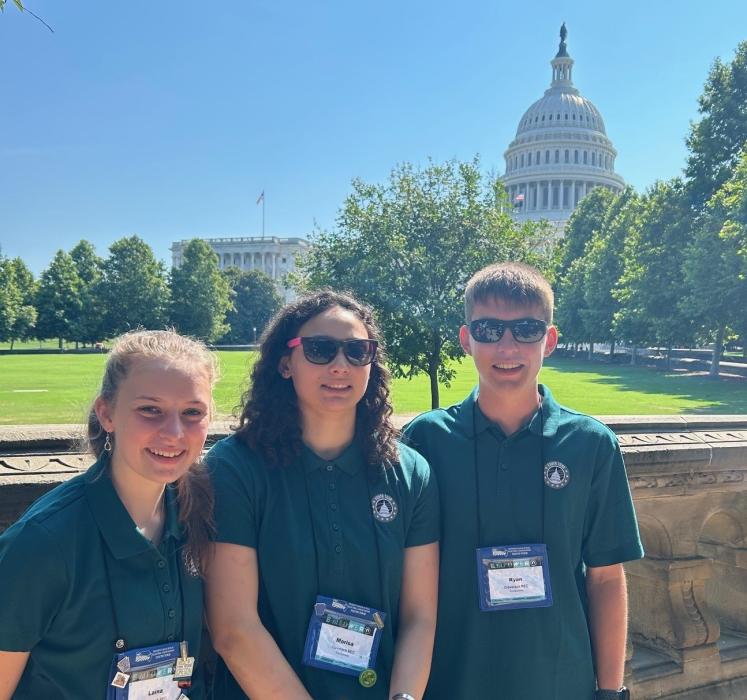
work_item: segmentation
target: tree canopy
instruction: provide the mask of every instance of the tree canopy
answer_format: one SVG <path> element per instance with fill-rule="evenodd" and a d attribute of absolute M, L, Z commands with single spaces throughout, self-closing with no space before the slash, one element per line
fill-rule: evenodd
<path fill-rule="evenodd" d="M 245 344 L 257 341 L 272 316 L 280 309 L 282 302 L 273 280 L 265 273 L 257 269 L 242 271 L 235 267 L 229 267 L 223 272 L 231 288 L 233 309 L 229 311 L 226 319 L 229 329 L 221 341 L 227 343 Z"/>
<path fill-rule="evenodd" d="M 407 163 L 395 168 L 385 184 L 369 184 L 357 179 L 339 214 L 335 231 L 317 233 L 302 268 L 310 288 L 326 286 L 349 291 L 373 306 L 383 330 L 393 375 L 408 378 L 423 372 L 430 376 L 432 406 L 439 405 L 438 382 L 448 383 L 455 373 L 448 362 L 463 355 L 458 342 L 458 330 L 463 321 L 463 294 L 466 282 L 474 272 L 488 264 L 508 260 L 521 260 L 547 267 L 545 253 L 550 232 L 539 224 L 515 225 L 508 215 L 504 190 L 496 178 L 483 176 L 476 161 L 468 162 L 451 161 L 419 169 Z"/>
<path fill-rule="evenodd" d="M 691 132 L 687 139 L 687 145 L 690 151 L 686 171 L 694 205 L 699 208 L 703 206 L 730 177 L 736 168 L 740 153 L 747 143 L 747 40 L 738 44 L 733 61 L 726 63 L 717 58 L 712 65 L 702 93 L 698 101 L 698 109 L 702 117 L 691 126 Z"/>
<path fill-rule="evenodd" d="M 61 349 L 65 340 L 74 340 L 73 333 L 74 324 L 82 310 L 81 295 L 81 281 L 74 262 L 69 253 L 59 250 L 47 269 L 43 271 L 39 283 L 36 300 L 36 306 L 38 314 L 37 325 L 37 335 L 41 338 L 57 338 Z"/>
<path fill-rule="evenodd" d="M 103 327 L 107 338 L 136 328 L 161 329 L 167 324 L 170 298 L 169 289 L 163 264 L 155 259 L 152 249 L 136 235 L 116 241 L 110 248 L 110 255 L 102 264 L 103 277 L 101 285 L 101 295 L 105 321 Z"/>
<path fill-rule="evenodd" d="M 183 250 L 181 266 L 171 272 L 171 304 L 170 321 L 180 332 L 211 342 L 222 336 L 228 328 L 225 319 L 231 305 L 229 284 L 219 270 L 217 258 L 209 244 L 202 239 L 191 239 Z"/>

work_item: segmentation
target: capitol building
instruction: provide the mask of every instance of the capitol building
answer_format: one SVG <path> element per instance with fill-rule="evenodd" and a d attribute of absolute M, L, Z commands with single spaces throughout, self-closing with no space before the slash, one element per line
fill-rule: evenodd
<path fill-rule="evenodd" d="M 307 239 L 293 237 L 255 236 L 253 237 L 224 237 L 204 239 L 214 251 L 221 271 L 232 266 L 244 271 L 254 269 L 262 271 L 274 280 L 277 290 L 284 302 L 289 302 L 295 298 L 295 293 L 287 283 L 286 276 L 296 270 L 296 258 L 310 248 Z M 181 266 L 183 251 L 189 240 L 173 242 L 171 247 L 172 265 L 175 269 Z"/>
<path fill-rule="evenodd" d="M 561 40 L 557 54 L 552 60 L 552 82 L 542 97 L 531 105 L 520 119 L 515 137 L 505 152 L 506 169 L 502 180 L 508 194 L 514 218 L 519 221 L 547 219 L 561 235 L 569 218 L 579 201 L 594 187 L 604 187 L 616 193 L 625 187 L 624 179 L 614 171 L 617 152 L 607 135 L 601 113 L 590 100 L 582 96 L 572 81 L 573 60 L 568 53 L 566 43 L 567 32 L 564 23 L 560 31 Z"/>

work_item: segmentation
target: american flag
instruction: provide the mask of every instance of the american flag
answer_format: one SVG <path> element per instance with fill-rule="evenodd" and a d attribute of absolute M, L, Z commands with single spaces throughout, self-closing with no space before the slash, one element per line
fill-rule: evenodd
<path fill-rule="evenodd" d="M 514 201 L 515 203 L 524 201 L 525 197 L 524 193 L 520 193 L 515 196 Z"/>
<path fill-rule="evenodd" d="M 262 202 L 264 202 L 264 198 L 265 196 L 264 189 L 259 196 L 256 202 L 257 206 L 258 205 Z"/>

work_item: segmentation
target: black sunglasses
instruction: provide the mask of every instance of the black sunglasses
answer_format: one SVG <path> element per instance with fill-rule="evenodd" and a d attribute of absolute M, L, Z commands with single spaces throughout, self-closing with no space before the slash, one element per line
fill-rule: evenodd
<path fill-rule="evenodd" d="M 520 343 L 537 343 L 546 335 L 548 325 L 545 321 L 531 318 L 525 318 L 513 320 L 503 320 L 491 318 L 473 320 L 469 325 L 470 334 L 475 341 L 483 343 L 498 343 L 505 333 L 506 328 L 510 329 L 514 339 Z"/>
<path fill-rule="evenodd" d="M 341 348 L 344 355 L 351 365 L 358 366 L 364 366 L 369 364 L 374 360 L 378 344 L 378 340 L 368 339 L 354 339 L 340 340 L 325 336 L 311 336 L 309 337 L 295 337 L 287 342 L 287 347 L 292 348 L 302 344 L 304 356 L 311 363 L 321 365 L 330 364 L 335 358 Z"/>

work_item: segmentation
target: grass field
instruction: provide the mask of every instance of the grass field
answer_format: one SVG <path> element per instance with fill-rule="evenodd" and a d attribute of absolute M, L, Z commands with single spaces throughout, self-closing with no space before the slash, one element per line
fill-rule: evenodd
<path fill-rule="evenodd" d="M 747 413 L 747 381 L 731 380 L 711 380 L 706 377 L 658 372 L 650 369 L 552 358 L 542 371 L 541 380 L 549 385 L 560 402 L 578 410 L 596 415 L 710 413 Z M 0 425 L 83 422 L 87 408 L 97 389 L 106 355 L 55 354 L 51 355 L 0 355 Z M 219 352 L 223 377 L 214 393 L 220 416 L 230 415 L 240 398 L 254 355 L 240 352 Z M 396 380 L 392 388 L 397 413 L 416 413 L 430 408 L 429 378 L 420 376 L 412 380 Z M 450 388 L 441 387 L 441 405 L 446 406 L 461 400 L 475 384 L 476 374 L 470 361 L 457 364 L 457 375 Z"/>

